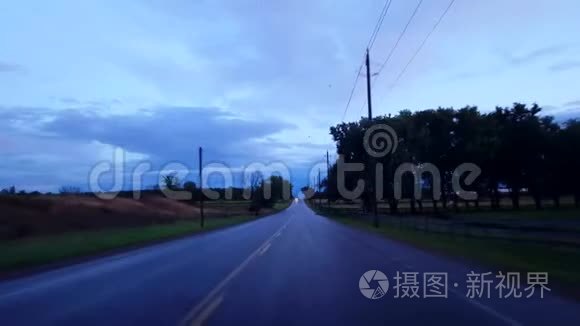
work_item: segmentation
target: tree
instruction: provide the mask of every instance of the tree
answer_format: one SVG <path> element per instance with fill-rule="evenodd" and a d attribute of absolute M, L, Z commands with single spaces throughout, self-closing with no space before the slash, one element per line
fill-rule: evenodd
<path fill-rule="evenodd" d="M 538 114 L 542 109 L 535 103 L 531 108 L 527 108 L 525 104 L 515 103 L 512 108 L 497 108 L 493 115 L 497 119 L 498 127 L 498 133 L 501 140 L 498 152 L 496 164 L 499 164 L 500 170 L 500 176 L 510 189 L 513 209 L 519 209 L 520 204 L 519 201 L 522 189 L 530 189 L 537 203 L 540 196 L 538 184 L 541 182 L 536 179 L 541 176 L 537 174 L 540 167 L 545 147 L 542 136 L 540 120 Z"/>
<path fill-rule="evenodd" d="M 183 190 L 189 192 L 191 195 L 192 201 L 200 200 L 199 199 L 199 197 L 197 193 L 198 192 L 196 184 L 192 181 L 186 181 L 183 185 Z"/>
<path fill-rule="evenodd" d="M 254 212 L 257 216 L 263 205 L 264 200 L 263 181 L 263 175 L 259 172 L 253 172 L 250 176 L 249 184 L 250 200 L 251 201 L 249 210 Z"/>
<path fill-rule="evenodd" d="M 80 194 L 81 191 L 79 187 L 73 186 L 63 186 L 59 188 L 59 193 L 63 195 Z"/>
<path fill-rule="evenodd" d="M 556 207 L 560 205 L 560 197 L 565 193 L 574 194 L 576 205 L 580 205 L 580 172 L 577 168 L 580 164 L 580 122 L 572 119 L 561 126 L 550 116 L 541 116 L 541 106 L 535 104 L 531 106 L 516 102 L 510 107 L 498 107 L 490 113 L 481 113 L 476 106 L 468 106 L 460 109 L 442 108 L 414 112 L 401 111 L 395 116 L 378 116 L 371 121 L 364 118 L 357 122 L 342 123 L 330 128 L 330 133 L 336 143 L 337 153 L 348 163 L 366 163 L 366 170 L 371 169 L 363 141 L 366 132 L 374 125 L 386 124 L 395 130 L 398 140 L 397 151 L 374 160 L 383 166 L 384 170 L 382 182 L 385 196 L 393 213 L 397 212 L 398 199 L 393 194 L 395 169 L 402 163 L 410 163 L 418 168 L 430 163 L 439 169 L 441 181 L 441 202 L 444 209 L 451 198 L 456 209 L 459 195 L 452 191 L 452 178 L 455 168 L 463 163 L 473 163 L 480 167 L 482 174 L 470 185 L 465 185 L 465 176 L 459 179 L 462 188 L 490 198 L 492 208 L 499 209 L 501 185 L 509 188 L 513 209 L 519 209 L 521 193 L 531 194 L 538 209 L 542 209 L 542 200 L 548 197 L 552 199 Z M 418 186 L 424 194 L 433 193 L 434 181 L 433 176 L 426 174 L 420 177 L 418 184 L 412 173 L 405 173 L 402 180 L 402 196 L 410 200 L 412 212 L 422 211 L 422 200 L 415 201 L 413 189 Z M 333 200 L 340 198 L 337 188 L 337 169 L 334 164 L 324 182 L 326 196 Z M 345 186 L 349 189 L 354 188 L 358 180 L 366 178 L 365 172 L 352 172 L 345 175 Z M 366 188 L 361 197 L 364 209 L 369 210 L 369 195 Z M 435 210 L 438 210 L 438 201 L 432 197 Z M 479 200 L 474 200 L 475 205 L 479 208 Z"/>
<path fill-rule="evenodd" d="M 284 179 L 283 177 L 274 175 L 275 176 L 270 176 L 266 182 L 263 186 L 266 187 L 270 187 L 270 194 L 269 199 L 267 198 L 268 203 L 272 205 L 276 202 L 282 200 L 287 200 L 291 199 L 292 189 L 292 185 L 289 181 Z"/>
<path fill-rule="evenodd" d="M 564 124 L 564 128 L 559 137 L 559 142 L 561 145 L 561 151 L 560 155 L 561 161 L 558 167 L 563 167 L 560 171 L 562 172 L 560 176 L 558 186 L 574 195 L 575 206 L 580 208 L 580 151 L 580 120 L 569 120 Z"/>
<path fill-rule="evenodd" d="M 316 191 L 316 190 L 309 186 L 304 186 L 300 189 L 306 199 L 312 199 L 314 195 L 315 197 Z"/>
<path fill-rule="evenodd" d="M 363 145 L 363 139 L 366 129 L 369 125 L 368 120 L 363 119 L 359 122 L 353 123 L 343 123 L 330 128 L 330 133 L 337 145 L 337 153 L 343 157 L 345 163 L 365 163 L 367 159 L 367 154 Z M 345 187 L 348 189 L 353 189 L 356 185 L 357 180 L 366 178 L 365 172 L 351 172 L 343 177 L 345 177 Z M 363 198 L 363 208 L 368 211 L 370 210 L 370 203 L 368 199 L 368 195 L 366 189 L 362 196 Z"/>
<path fill-rule="evenodd" d="M 330 166 L 328 176 L 321 181 L 322 186 L 324 189 L 324 194 L 326 198 L 330 201 L 335 201 L 341 197 L 338 191 L 338 187 L 337 172 L 338 172 L 336 162 Z M 301 188 L 302 192 L 305 191 Z M 309 189 L 308 187 L 305 188 Z"/>
<path fill-rule="evenodd" d="M 175 172 L 161 177 L 162 181 L 165 188 L 171 190 L 179 190 L 180 186 L 180 182 Z"/>
<path fill-rule="evenodd" d="M 16 190 L 15 186 L 10 186 L 10 187 L 2 189 L 0 192 L 1 194 L 6 195 L 11 195 L 16 194 Z"/>

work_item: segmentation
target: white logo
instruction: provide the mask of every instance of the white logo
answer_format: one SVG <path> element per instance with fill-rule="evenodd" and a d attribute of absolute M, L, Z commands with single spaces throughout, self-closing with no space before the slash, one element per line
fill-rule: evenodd
<path fill-rule="evenodd" d="M 383 272 L 376 270 L 369 270 L 362 275 L 359 280 L 359 288 L 361 292 L 366 298 L 374 300 L 382 298 L 387 292 L 389 287 L 389 283 L 387 277 Z M 375 289 L 371 287 L 371 282 L 373 282 L 372 285 L 375 285 Z"/>
<path fill-rule="evenodd" d="M 398 144 L 398 140 L 397 135 L 394 129 L 388 125 L 381 124 L 371 126 L 365 133 L 363 139 L 363 145 L 367 153 L 371 156 L 375 158 L 380 158 L 395 152 L 397 148 Z"/>

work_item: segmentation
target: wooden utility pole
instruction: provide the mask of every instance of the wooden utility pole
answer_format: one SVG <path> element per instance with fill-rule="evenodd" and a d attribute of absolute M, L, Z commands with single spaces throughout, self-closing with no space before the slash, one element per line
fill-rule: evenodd
<path fill-rule="evenodd" d="M 202 166 L 203 162 L 202 158 L 203 152 L 202 148 L 200 145 L 199 150 L 199 175 L 200 195 L 200 224 L 201 228 L 204 228 L 204 203 L 203 184 Z"/>
<path fill-rule="evenodd" d="M 321 205 L 321 198 L 320 183 L 320 169 L 318 169 L 318 178 L 316 183 L 317 185 L 318 201 L 318 206 L 320 209 Z"/>
<path fill-rule="evenodd" d="M 326 156 L 327 174 L 327 178 L 326 192 L 327 206 L 330 207 L 330 172 L 329 157 L 329 153 L 327 149 Z"/>
<path fill-rule="evenodd" d="M 375 197 L 376 182 L 375 173 L 375 167 L 374 160 L 369 153 L 368 167 L 366 168 L 370 170 L 366 173 L 369 177 L 369 181 L 370 185 L 367 185 L 367 189 L 369 190 L 367 195 L 369 196 L 371 204 L 373 207 L 374 218 L 373 219 L 375 227 L 379 228 L 379 221 L 377 209 L 377 200 Z M 369 122 L 373 122 L 372 109 L 371 82 L 370 63 L 369 49 L 367 47 L 366 58 L 365 62 L 366 64 L 367 92 L 368 116 Z"/>
<path fill-rule="evenodd" d="M 368 118 L 371 122 L 372 120 L 372 111 L 371 90 L 371 84 L 370 63 L 369 50 L 367 47 L 366 57 L 366 61 L 365 59 L 366 65 L 367 86 L 367 93 L 368 113 Z"/>

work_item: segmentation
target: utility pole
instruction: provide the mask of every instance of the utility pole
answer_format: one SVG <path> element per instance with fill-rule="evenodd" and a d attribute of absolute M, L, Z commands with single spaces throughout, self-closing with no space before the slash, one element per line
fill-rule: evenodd
<path fill-rule="evenodd" d="M 366 66 L 367 86 L 367 93 L 368 113 L 368 118 L 371 122 L 372 120 L 372 111 L 371 90 L 371 82 L 370 65 L 369 50 L 367 47 L 366 58 Z"/>
<path fill-rule="evenodd" d="M 373 219 L 375 227 L 379 228 L 379 221 L 377 209 L 377 199 L 375 198 L 376 180 L 374 171 L 375 169 L 374 159 L 369 155 L 369 159 L 368 162 L 370 166 L 369 169 L 371 170 L 367 172 L 369 177 L 371 185 L 367 185 L 368 193 L 371 203 L 373 207 L 374 218 Z M 365 61 L 366 65 L 367 89 L 368 118 L 370 123 L 372 123 L 372 104 L 371 87 L 371 83 L 370 62 L 369 49 L 367 48 Z"/>
<path fill-rule="evenodd" d="M 320 177 L 321 173 L 319 168 L 318 171 L 318 187 L 319 201 L 318 199 L 319 204 L 319 208 L 321 208 L 322 204 L 321 201 L 322 197 L 321 192 L 321 181 Z"/>
<path fill-rule="evenodd" d="M 326 156 L 327 174 L 327 182 L 326 189 L 327 205 L 330 209 L 330 195 L 329 191 L 330 187 L 330 172 L 329 157 L 329 153 L 327 149 Z"/>
<path fill-rule="evenodd" d="M 203 187 L 202 166 L 203 162 L 202 157 L 203 151 L 201 145 L 199 148 L 199 174 L 200 194 L 200 224 L 201 228 L 204 228 L 204 200 Z"/>
<path fill-rule="evenodd" d="M 313 191 L 313 195 L 310 202 L 314 204 L 316 204 L 316 194 L 317 196 L 316 187 L 316 181 L 314 175 L 309 181 L 309 186 L 312 190 Z"/>

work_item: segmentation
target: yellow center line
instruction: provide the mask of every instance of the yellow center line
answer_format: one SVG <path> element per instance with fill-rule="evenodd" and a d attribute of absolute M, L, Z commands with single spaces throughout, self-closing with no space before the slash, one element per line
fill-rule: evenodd
<path fill-rule="evenodd" d="M 228 283 L 238 275 L 254 258 L 258 256 L 263 249 L 269 247 L 270 243 L 275 237 L 276 233 L 279 232 L 288 225 L 292 217 L 290 217 L 287 222 L 251 254 L 237 267 L 229 274 L 213 289 L 209 293 L 205 298 L 192 308 L 179 324 L 179 325 L 184 326 L 190 324 L 189 321 L 197 320 L 196 316 L 199 316 L 205 306 L 211 301 L 226 287 Z"/>
<path fill-rule="evenodd" d="M 259 254 L 260 256 L 264 254 L 270 247 L 271 243 L 269 243 L 264 247 L 263 247 Z"/>
<path fill-rule="evenodd" d="M 218 307 L 224 299 L 223 295 L 221 295 L 209 304 L 191 323 L 192 326 L 201 326 L 211 315 Z"/>

